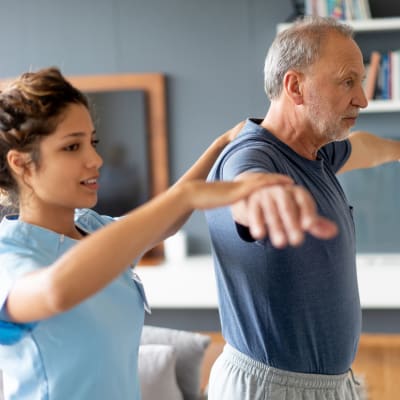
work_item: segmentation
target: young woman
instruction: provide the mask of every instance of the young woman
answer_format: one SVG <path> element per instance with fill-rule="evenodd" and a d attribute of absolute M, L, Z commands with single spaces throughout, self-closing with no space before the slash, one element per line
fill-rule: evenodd
<path fill-rule="evenodd" d="M 233 183 L 204 183 L 204 178 L 221 150 L 235 136 L 236 130 L 229 131 L 216 140 L 187 173 L 169 190 L 116 221 L 89 209 L 96 204 L 99 173 L 102 161 L 95 148 L 97 140 L 87 101 L 83 94 L 67 82 L 58 69 L 51 68 L 24 74 L 0 95 L 0 194 L 18 208 L 18 215 L 5 216 L 0 225 L 0 367 L 4 375 L 6 398 L 19 400 L 104 399 L 134 400 L 140 398 L 137 371 L 137 355 L 144 314 L 145 295 L 141 284 L 131 266 L 147 250 L 173 233 L 182 225 L 193 210 L 226 205 L 244 198 L 258 188 L 271 182 L 290 182 L 284 177 L 276 176 Z"/>

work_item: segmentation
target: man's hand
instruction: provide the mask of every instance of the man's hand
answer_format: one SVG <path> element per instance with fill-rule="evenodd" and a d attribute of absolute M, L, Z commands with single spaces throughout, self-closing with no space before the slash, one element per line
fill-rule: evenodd
<path fill-rule="evenodd" d="M 307 232 L 316 237 L 322 239 L 329 239 L 334 237 L 337 233 L 337 227 L 335 223 L 319 215 L 318 215 L 315 203 L 309 192 L 302 187 L 296 185 L 280 184 L 270 186 L 261 188 L 254 192 L 245 200 L 243 200 L 232 206 L 232 211 L 235 221 L 248 227 L 252 236 L 256 239 L 261 239 L 268 236 L 275 247 L 284 249 L 287 245 L 298 246 L 304 241 L 304 234 Z M 249 179 L 254 179 L 254 175 L 269 175 L 261 173 L 244 173 L 237 178 L 238 180 Z"/>

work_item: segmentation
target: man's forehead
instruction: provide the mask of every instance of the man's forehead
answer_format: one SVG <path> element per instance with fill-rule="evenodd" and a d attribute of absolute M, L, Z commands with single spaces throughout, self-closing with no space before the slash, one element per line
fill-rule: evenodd
<path fill-rule="evenodd" d="M 316 63 L 317 64 L 327 64 L 333 67 L 341 70 L 346 68 L 348 73 L 352 72 L 358 75 L 364 73 L 363 57 L 360 49 L 353 39 L 337 35 L 330 40 L 327 40 L 322 46 L 320 56 Z"/>

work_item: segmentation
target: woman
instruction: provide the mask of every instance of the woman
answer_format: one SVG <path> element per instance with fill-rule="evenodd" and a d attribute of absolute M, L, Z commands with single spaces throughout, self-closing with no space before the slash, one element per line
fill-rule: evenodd
<path fill-rule="evenodd" d="M 96 203 L 99 173 L 102 161 L 95 149 L 97 140 L 87 101 L 83 94 L 67 82 L 58 69 L 52 68 L 23 75 L 0 95 L 0 186 L 2 195 L 18 207 L 18 215 L 5 217 L 0 225 L 0 365 L 4 373 L 6 399 L 69 399 L 140 399 L 137 371 L 137 355 L 144 314 L 145 297 L 142 285 L 130 266 L 147 250 L 179 229 L 193 210 L 226 205 L 241 199 L 268 182 L 289 182 L 286 178 L 274 176 L 268 178 L 235 183 L 206 183 L 202 181 L 221 150 L 235 135 L 236 131 L 229 131 L 216 140 L 187 173 L 170 189 L 117 221 L 90 210 Z"/>

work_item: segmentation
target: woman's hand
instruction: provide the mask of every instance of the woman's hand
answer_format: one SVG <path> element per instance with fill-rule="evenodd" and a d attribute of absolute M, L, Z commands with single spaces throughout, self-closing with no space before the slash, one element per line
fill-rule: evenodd
<path fill-rule="evenodd" d="M 221 135 L 219 139 L 221 140 L 224 146 L 228 144 L 234 140 L 238 135 L 242 129 L 245 123 L 245 121 L 241 121 L 233 127 Z"/>

